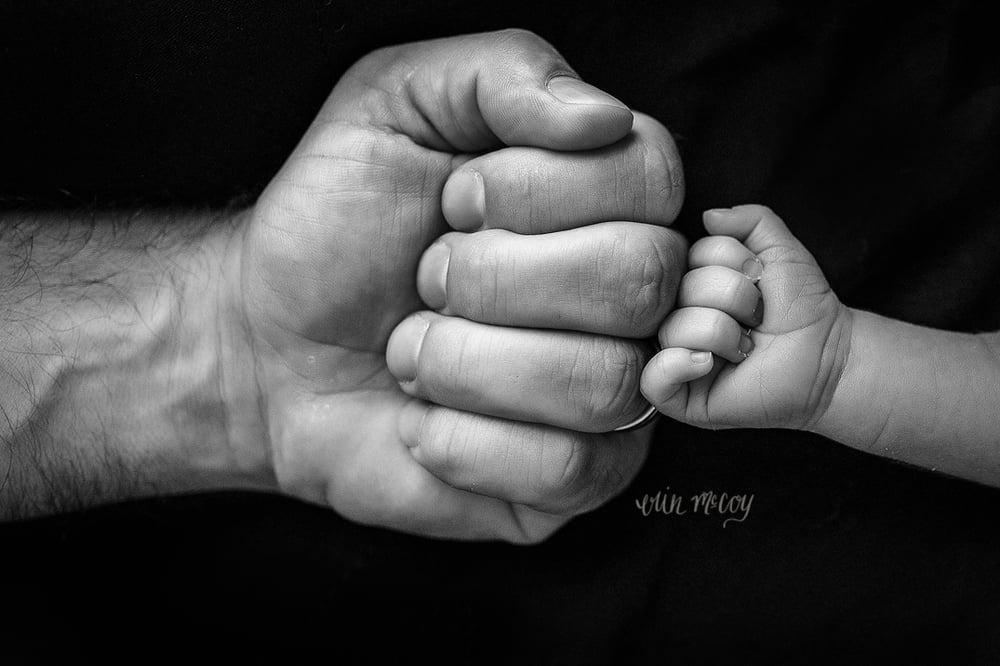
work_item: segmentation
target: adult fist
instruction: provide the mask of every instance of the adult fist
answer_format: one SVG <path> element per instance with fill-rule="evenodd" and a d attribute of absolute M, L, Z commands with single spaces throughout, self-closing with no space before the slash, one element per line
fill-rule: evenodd
<path fill-rule="evenodd" d="M 650 118 L 633 114 L 615 99 L 580 81 L 552 47 L 529 32 L 505 31 L 387 48 L 365 57 L 345 74 L 292 155 L 257 202 L 232 254 L 240 266 L 238 294 L 275 473 L 283 491 L 329 505 L 350 519 L 433 536 L 538 542 L 575 514 L 596 507 L 622 489 L 642 465 L 649 432 L 603 433 L 634 419 L 646 406 L 638 390 L 639 375 L 651 352 L 643 341 L 671 308 L 684 261 L 685 244 L 666 226 L 679 209 L 683 191 L 679 161 L 668 132 Z"/>

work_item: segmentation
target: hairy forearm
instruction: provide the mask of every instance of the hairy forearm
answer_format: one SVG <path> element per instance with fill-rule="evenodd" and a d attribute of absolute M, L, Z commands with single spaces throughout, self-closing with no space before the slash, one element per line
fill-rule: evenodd
<path fill-rule="evenodd" d="M 1000 351 L 995 334 L 977 335 L 948 332 L 903 323 L 866 312 L 854 311 L 850 354 L 832 401 L 816 429 L 819 433 L 856 448 L 991 485 L 1000 486 Z"/>
<path fill-rule="evenodd" d="M 259 412 L 254 401 L 252 368 L 240 369 L 241 332 L 225 291 L 224 273 L 232 269 L 226 248 L 236 226 L 227 215 L 151 213 L 3 214 L 0 224 L 0 518 L 30 516 L 142 495 L 217 487 L 267 486 L 270 478 L 258 442 L 233 443 L 232 432 L 251 433 Z"/>

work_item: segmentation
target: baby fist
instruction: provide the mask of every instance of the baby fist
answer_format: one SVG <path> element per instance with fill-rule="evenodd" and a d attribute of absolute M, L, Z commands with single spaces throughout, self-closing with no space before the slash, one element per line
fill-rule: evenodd
<path fill-rule="evenodd" d="M 833 394 L 850 348 L 851 313 L 834 294 L 816 261 L 775 213 L 762 205 L 747 205 L 706 211 L 703 217 L 709 236 L 694 243 L 689 251 L 689 272 L 683 277 L 678 296 L 678 308 L 668 316 L 658 331 L 662 350 L 647 364 L 640 383 L 643 395 L 664 414 L 683 422 L 702 427 L 810 428 L 822 415 Z"/>

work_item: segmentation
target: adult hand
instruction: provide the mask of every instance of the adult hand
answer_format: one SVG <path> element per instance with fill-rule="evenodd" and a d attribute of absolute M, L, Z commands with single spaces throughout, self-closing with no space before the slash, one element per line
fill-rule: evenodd
<path fill-rule="evenodd" d="M 330 506 L 349 519 L 433 536 L 536 542 L 576 514 L 594 508 L 622 490 L 642 465 L 648 444 L 649 430 L 603 434 L 636 418 L 647 406 L 637 387 L 649 350 L 644 340 L 672 307 L 687 248 L 680 236 L 666 228 L 681 207 L 683 184 L 676 148 L 664 127 L 580 80 L 548 43 L 521 30 L 403 45 L 369 54 L 344 75 L 295 151 L 259 199 L 229 256 L 240 267 L 230 286 L 247 339 L 264 424 L 247 419 L 233 427 L 232 437 L 251 442 L 264 430 L 280 487 L 285 492 Z M 225 396 L 245 385 L 243 349 L 233 348 Z"/>

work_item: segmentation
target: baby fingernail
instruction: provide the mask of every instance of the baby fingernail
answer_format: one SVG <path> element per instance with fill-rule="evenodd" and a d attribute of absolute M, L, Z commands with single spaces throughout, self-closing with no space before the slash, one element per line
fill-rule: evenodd
<path fill-rule="evenodd" d="M 389 371 L 401 383 L 411 382 L 416 379 L 419 358 L 421 347 L 430 323 L 426 318 L 418 314 L 406 319 L 397 327 L 390 337 L 387 347 L 386 360 Z"/>
<path fill-rule="evenodd" d="M 750 355 L 754 348 L 754 343 L 748 334 L 742 333 L 740 339 L 738 346 L 738 351 L 745 359 Z"/>
<path fill-rule="evenodd" d="M 463 169 L 452 174 L 446 184 L 442 193 L 442 210 L 446 219 L 452 227 L 465 231 L 471 231 L 477 229 L 483 224 L 485 213 L 485 195 L 482 175 L 477 171 L 470 169 Z"/>
<path fill-rule="evenodd" d="M 417 284 L 419 295 L 428 307 L 435 310 L 443 310 L 447 304 L 447 279 L 451 249 L 445 242 L 435 242 L 424 254 L 419 265 L 417 275 Z"/>
<path fill-rule="evenodd" d="M 756 283 L 760 278 L 763 271 L 763 266 L 761 261 L 756 257 L 754 257 L 745 261 L 742 266 L 742 271 L 744 275 Z"/>
<path fill-rule="evenodd" d="M 691 352 L 690 357 L 691 361 L 696 364 L 701 364 L 706 363 L 711 360 L 711 353 L 704 351 L 697 352 Z"/>
<path fill-rule="evenodd" d="M 556 76 L 548 82 L 548 91 L 563 103 L 572 104 L 594 104 L 614 106 L 625 109 L 629 109 L 626 105 L 611 95 L 587 83 L 569 76 Z"/>

